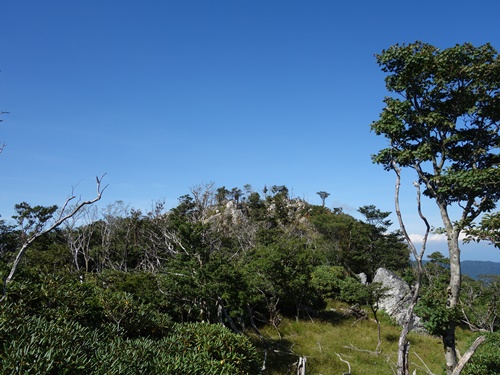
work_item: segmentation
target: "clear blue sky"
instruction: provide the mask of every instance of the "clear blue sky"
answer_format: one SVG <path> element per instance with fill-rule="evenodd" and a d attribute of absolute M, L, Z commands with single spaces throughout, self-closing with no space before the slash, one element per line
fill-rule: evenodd
<path fill-rule="evenodd" d="M 34 205 L 61 204 L 73 189 L 84 198 L 94 197 L 95 176 L 107 173 L 105 180 L 109 185 L 100 207 L 120 199 L 134 208 L 147 210 L 153 201 L 164 199 L 170 207 L 194 185 L 211 181 L 229 188 L 251 184 L 256 191 L 271 185 L 285 185 L 297 196 L 319 205 L 317 190 L 331 192 L 327 205 L 341 208 L 357 217 L 356 208 L 371 203 L 383 210 L 393 211 L 394 175 L 371 163 L 370 155 L 385 146 L 385 140 L 370 133 L 369 124 L 378 118 L 386 93 L 382 74 L 373 55 L 394 44 L 421 40 L 443 48 L 468 41 L 478 45 L 488 42 L 500 50 L 498 23 L 500 4 L 497 0 L 384 1 L 206 0 L 148 1 L 110 0 L 60 1 L 6 1 L 1 5 L 0 42 L 0 110 L 9 111 L 0 127 L 0 141 L 7 144 L 1 156 L 0 214 L 7 220 L 13 213 L 13 205 L 24 200 Z M 412 234 L 421 232 L 414 215 L 414 192 L 409 188 L 402 205 Z M 500 251 L 486 245 L 464 252 L 464 259 L 485 259 L 500 261 Z M 439 219 L 426 201 L 432 225 L 439 226 Z M 411 177 L 403 183 L 411 186 Z"/>

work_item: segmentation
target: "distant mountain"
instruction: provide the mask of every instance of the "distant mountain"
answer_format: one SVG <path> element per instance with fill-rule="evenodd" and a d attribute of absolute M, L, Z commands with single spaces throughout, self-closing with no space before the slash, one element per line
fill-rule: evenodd
<path fill-rule="evenodd" d="M 466 260 L 461 262 L 462 266 L 462 274 L 464 274 L 475 279 L 481 275 L 500 275 L 500 263 L 488 261 L 474 261 Z"/>

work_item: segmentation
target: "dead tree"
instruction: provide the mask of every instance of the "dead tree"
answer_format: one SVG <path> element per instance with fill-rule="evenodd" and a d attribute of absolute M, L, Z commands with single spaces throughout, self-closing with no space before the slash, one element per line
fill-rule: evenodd
<path fill-rule="evenodd" d="M 460 359 L 452 374 L 453 375 L 460 375 L 464 367 L 470 359 L 480 345 L 486 341 L 486 336 L 479 336 L 473 343 L 467 351 Z"/>
<path fill-rule="evenodd" d="M 98 216 L 97 206 L 92 206 L 87 209 L 83 209 L 76 215 L 71 218 L 71 220 L 67 220 L 65 224 L 66 239 L 73 258 L 76 270 L 80 272 L 80 266 L 79 259 L 80 255 L 83 256 L 84 262 L 84 270 L 87 274 L 89 272 L 90 252 L 91 241 L 96 230 L 96 224 Z"/>
<path fill-rule="evenodd" d="M 404 225 L 399 205 L 399 192 L 401 175 L 399 167 L 393 162 L 392 167 L 396 174 L 395 202 L 396 212 L 399 222 L 401 230 L 411 250 L 412 254 L 415 258 L 417 265 L 417 270 L 416 281 L 414 286 L 411 300 L 407 310 L 402 329 L 398 343 L 397 375 L 409 375 L 409 364 L 408 357 L 410 344 L 407 337 L 412 327 L 413 321 L 413 312 L 418 300 L 421 286 L 422 277 L 424 273 L 422 259 L 425 252 L 428 236 L 430 232 L 430 226 L 426 218 L 423 214 L 421 208 L 421 199 L 420 186 L 417 182 L 413 183 L 417 191 L 417 208 L 419 216 L 423 221 L 426 227 L 424 238 L 420 252 L 418 252 L 413 242 L 412 242 Z M 486 340 L 486 336 L 479 336 L 476 340 L 460 360 L 451 375 L 459 375 L 466 364 L 480 345 Z"/>
<path fill-rule="evenodd" d="M 83 207 L 90 205 L 100 200 L 104 191 L 107 187 L 102 188 L 101 183 L 104 175 L 100 178 L 96 176 L 97 193 L 95 198 L 77 203 L 76 205 L 70 208 L 69 205 L 77 196 L 73 195 L 66 199 L 56 218 L 47 229 L 44 224 L 48 221 L 49 218 L 41 222 L 36 223 L 31 233 L 24 233 L 22 240 L 8 275 L 3 282 L 3 294 L 0 300 L 1 303 L 6 297 L 6 291 L 8 284 L 12 281 L 16 271 L 26 251 L 30 246 L 34 242 L 40 237 L 54 230 L 78 213 Z"/>
<path fill-rule="evenodd" d="M 400 179 L 401 181 L 400 168 L 393 162 L 393 168 L 396 174 L 395 199 L 395 204 L 396 212 L 401 230 L 405 238 L 416 261 L 417 269 L 416 281 L 413 289 L 410 303 L 407 309 L 398 343 L 397 375 L 405 375 L 409 374 L 409 351 L 410 343 L 407 338 L 413 323 L 413 312 L 418 300 L 421 284 L 423 272 L 423 268 L 422 259 L 426 249 L 427 240 L 431 228 L 426 218 L 423 214 L 421 208 L 421 198 L 420 187 L 418 183 L 413 184 L 417 191 L 417 209 L 420 217 L 424 223 L 426 228 L 422 245 L 419 253 L 414 244 L 410 238 L 403 221 L 399 203 Z"/>

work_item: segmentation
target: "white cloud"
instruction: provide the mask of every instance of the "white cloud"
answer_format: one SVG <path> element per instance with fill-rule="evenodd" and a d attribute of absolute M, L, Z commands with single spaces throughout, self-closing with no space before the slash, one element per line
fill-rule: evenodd
<path fill-rule="evenodd" d="M 445 234 L 435 234 L 433 233 L 428 235 L 428 243 L 445 243 L 447 239 Z M 419 244 L 423 243 L 424 237 L 424 235 L 420 234 L 410 234 L 409 236 L 412 241 L 417 244 Z M 465 236 L 462 232 L 459 237 L 461 241 Z"/>
<path fill-rule="evenodd" d="M 428 237 L 428 242 L 446 242 L 446 236 L 442 234 L 430 234 Z M 424 237 L 422 234 L 410 234 L 409 236 L 413 243 L 423 243 Z"/>

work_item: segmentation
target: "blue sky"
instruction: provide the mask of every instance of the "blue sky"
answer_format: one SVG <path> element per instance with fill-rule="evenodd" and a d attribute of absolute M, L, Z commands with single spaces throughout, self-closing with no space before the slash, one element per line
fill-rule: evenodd
<path fill-rule="evenodd" d="M 0 40 L 0 110 L 9 111 L 0 127 L 0 140 L 7 145 L 1 156 L 0 213 L 5 220 L 13 214 L 13 205 L 24 200 L 32 204 L 61 204 L 73 189 L 84 198 L 94 197 L 96 175 L 106 173 L 105 182 L 109 184 L 100 207 L 120 199 L 134 208 L 147 210 L 153 201 L 164 199 L 170 207 L 193 186 L 211 181 L 229 188 L 250 184 L 257 192 L 267 185 L 285 185 L 297 196 L 319 205 L 318 190 L 329 191 L 328 207 L 340 207 L 356 217 L 356 208 L 372 203 L 384 211 L 393 211 L 394 175 L 371 163 L 370 155 L 385 147 L 385 140 L 370 132 L 370 123 L 378 118 L 386 93 L 382 74 L 373 55 L 394 44 L 421 40 L 443 48 L 468 41 L 478 45 L 488 42 L 500 50 L 498 23 L 500 4 L 497 0 L 385 1 L 206 0 L 152 1 L 105 0 L 59 1 L 4 1 L 1 7 Z M 403 182 L 402 208 L 410 231 L 417 235 L 422 231 L 414 211 L 414 193 L 409 175 Z M 487 245 L 464 247 L 463 258 L 500 261 L 500 252 Z M 439 218 L 431 202 L 423 202 L 432 225 L 439 226 Z M 433 248 L 445 252 L 444 242 L 433 241 Z"/>

